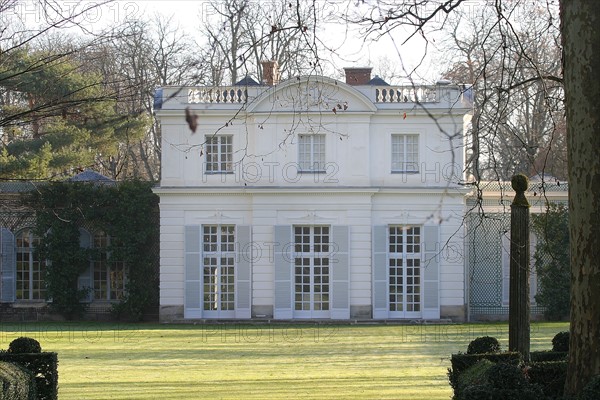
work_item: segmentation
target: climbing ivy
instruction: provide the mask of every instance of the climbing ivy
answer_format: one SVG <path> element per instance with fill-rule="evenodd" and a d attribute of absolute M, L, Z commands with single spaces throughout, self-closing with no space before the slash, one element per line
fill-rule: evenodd
<path fill-rule="evenodd" d="M 534 256 L 539 286 L 536 298 L 537 303 L 545 308 L 545 316 L 551 320 L 561 320 L 568 317 L 570 306 L 570 274 L 569 241 L 568 210 L 564 205 L 550 203 L 545 213 L 532 216 L 532 229 L 536 233 L 538 240 Z"/>
<path fill-rule="evenodd" d="M 40 239 L 37 249 L 40 259 L 47 262 L 45 281 L 47 290 L 47 297 L 51 300 L 50 307 L 70 319 L 80 317 L 85 311 L 87 304 L 84 300 L 89 289 L 78 288 L 78 278 L 98 255 L 97 250 L 80 246 L 80 228 L 92 233 L 102 231 L 112 239 L 106 250 L 107 262 L 123 262 L 128 270 L 124 297 L 117 303 L 113 304 L 113 310 L 118 317 L 130 319 L 140 319 L 145 312 L 158 304 L 158 248 L 159 244 L 158 197 L 151 192 L 151 184 L 147 182 L 129 181 L 114 185 L 74 182 L 63 182 L 49 183 L 27 197 L 26 202 L 37 211 L 36 233 Z"/>

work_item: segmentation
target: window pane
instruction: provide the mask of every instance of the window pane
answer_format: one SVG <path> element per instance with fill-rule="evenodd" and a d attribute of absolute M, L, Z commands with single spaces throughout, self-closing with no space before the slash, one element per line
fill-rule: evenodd
<path fill-rule="evenodd" d="M 299 135 L 298 140 L 298 166 L 300 171 L 325 171 L 325 135 L 318 134 L 320 135 Z"/>
<path fill-rule="evenodd" d="M 329 250 L 329 226 L 294 226 L 295 251 L 296 251 L 294 274 L 295 287 L 294 300 L 294 309 L 300 311 L 329 311 L 329 275 L 330 271 L 328 250 Z"/>
<path fill-rule="evenodd" d="M 389 310 L 395 312 L 419 312 L 421 309 L 420 305 L 421 301 L 421 281 L 420 227 L 400 226 L 390 226 L 388 243 L 389 253 L 388 279 L 389 299 Z"/>
<path fill-rule="evenodd" d="M 233 172 L 233 156 L 232 135 L 211 135 L 205 137 L 205 148 L 206 172 Z"/>
<path fill-rule="evenodd" d="M 211 255 L 203 258 L 203 309 L 209 311 L 228 311 L 235 310 L 235 225 L 203 225 L 202 229 L 203 235 L 203 245 L 205 253 Z"/>
<path fill-rule="evenodd" d="M 391 171 L 410 172 L 418 172 L 419 168 L 419 145 L 418 147 L 419 136 L 414 134 L 393 134 L 391 140 Z"/>

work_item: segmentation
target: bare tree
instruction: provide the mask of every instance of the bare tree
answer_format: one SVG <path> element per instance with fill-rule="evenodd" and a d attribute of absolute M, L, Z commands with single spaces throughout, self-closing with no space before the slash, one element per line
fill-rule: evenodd
<path fill-rule="evenodd" d="M 569 215 L 572 281 L 571 290 L 571 338 L 566 389 L 568 395 L 580 395 L 587 383 L 595 376 L 600 375 L 600 298 L 597 293 L 600 287 L 600 236 L 598 229 L 600 202 L 600 136 L 597 122 L 600 111 L 597 99 L 600 95 L 596 78 L 600 67 L 597 44 L 600 40 L 600 3 L 583 0 L 560 0 L 560 19 L 564 83 L 564 97 L 559 89 L 553 94 L 549 84 L 561 83 L 562 75 L 546 75 L 547 71 L 538 68 L 534 60 L 527 51 L 513 54 L 508 49 L 527 49 L 527 42 L 514 33 L 514 13 L 524 2 L 517 0 L 495 0 L 491 5 L 496 13 L 497 23 L 494 28 L 502 40 L 499 52 L 516 58 L 504 57 L 500 72 L 508 75 L 499 89 L 499 94 L 493 104 L 497 109 L 499 123 L 506 121 L 509 100 L 515 90 L 534 82 L 543 82 L 546 95 L 558 108 L 563 97 L 565 102 L 568 149 Z M 399 3 L 382 0 L 362 11 L 362 16 L 355 21 L 366 25 L 367 33 L 385 34 L 401 26 L 410 26 L 414 28 L 413 34 L 424 34 L 428 23 L 437 18 L 445 23 L 450 13 L 465 5 L 467 1 L 459 0 L 434 1 L 428 0 L 415 0 Z M 557 19 L 552 2 L 545 2 L 546 11 L 543 22 L 550 27 L 556 27 Z M 510 68 L 515 62 L 523 62 L 531 71 L 530 75 L 513 77 Z M 526 19 L 532 16 L 520 14 L 519 18 Z M 531 44 L 537 39 L 531 37 Z M 532 88 L 533 94 L 538 89 Z"/>
<path fill-rule="evenodd" d="M 460 10 L 455 10 L 444 29 L 448 32 L 450 39 L 444 42 L 447 58 L 452 62 L 444 75 L 452 80 L 473 84 L 475 89 L 475 114 L 472 118 L 468 167 L 473 177 L 497 180 L 507 180 L 518 171 L 533 175 L 542 174 L 555 176 L 561 179 L 566 179 L 566 147 L 559 144 L 564 144 L 564 109 L 562 105 L 562 80 L 560 76 L 560 50 L 558 26 L 547 23 L 546 14 L 552 12 L 551 18 L 558 19 L 558 8 L 542 8 L 537 3 L 524 3 L 514 10 L 522 15 L 538 16 L 517 21 L 498 20 L 496 9 L 483 7 L 469 10 L 468 14 Z"/>
<path fill-rule="evenodd" d="M 261 60 L 274 60 L 278 62 L 281 75 L 287 78 L 309 73 L 319 68 L 320 61 L 318 55 L 319 43 L 315 40 L 317 30 L 315 16 L 317 4 L 304 2 L 297 0 L 292 2 L 282 0 L 260 3 L 247 0 L 212 1 L 208 13 L 216 17 L 205 25 L 201 32 L 207 43 L 203 51 L 210 65 L 211 84 L 218 85 L 224 84 L 226 79 L 235 84 L 243 75 L 256 74 L 260 82 L 262 78 L 262 72 L 259 67 Z"/>
<path fill-rule="evenodd" d="M 98 155 L 97 160 L 98 165 L 106 174 L 116 178 L 133 177 L 154 180 L 159 179 L 160 163 L 160 128 L 153 116 L 153 101 L 156 88 L 162 86 L 195 84 L 204 78 L 204 63 L 194 55 L 192 41 L 171 18 L 156 15 L 152 20 L 133 19 L 122 26 L 116 27 L 111 40 L 103 45 L 93 49 L 88 59 L 93 68 L 100 71 L 113 92 L 118 93 L 119 102 L 118 107 L 127 113 L 144 116 L 151 121 L 143 138 L 139 139 L 132 138 L 120 144 L 117 154 Z"/>

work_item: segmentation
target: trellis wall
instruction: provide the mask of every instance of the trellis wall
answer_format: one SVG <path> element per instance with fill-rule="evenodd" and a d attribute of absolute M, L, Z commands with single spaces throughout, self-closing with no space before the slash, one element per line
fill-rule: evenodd
<path fill-rule="evenodd" d="M 467 198 L 467 207 L 468 211 L 465 220 L 467 228 L 466 242 L 467 256 L 466 266 L 468 287 L 467 294 L 469 320 L 504 320 L 508 318 L 509 308 L 503 291 L 507 291 L 507 284 L 503 269 L 503 248 L 507 247 L 507 240 L 510 234 L 510 206 L 514 194 L 509 183 L 492 182 L 481 186 L 483 195 L 478 198 L 474 197 Z M 544 213 L 547 203 L 561 203 L 566 205 L 568 200 L 568 188 L 566 184 L 555 181 L 551 183 L 532 182 L 526 195 L 531 205 L 531 213 Z M 532 318 L 541 317 L 544 311 L 542 307 L 532 304 L 531 310 Z"/>

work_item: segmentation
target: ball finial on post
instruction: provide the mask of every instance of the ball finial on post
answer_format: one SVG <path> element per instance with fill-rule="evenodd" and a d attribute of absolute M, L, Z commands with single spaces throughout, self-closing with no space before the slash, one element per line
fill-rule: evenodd
<path fill-rule="evenodd" d="M 524 206 L 529 207 L 530 205 L 528 201 L 525 196 L 525 191 L 528 189 L 529 183 L 528 177 L 523 174 L 517 174 L 512 177 L 511 181 L 511 185 L 513 189 L 516 193 L 512 204 L 516 206 Z"/>

